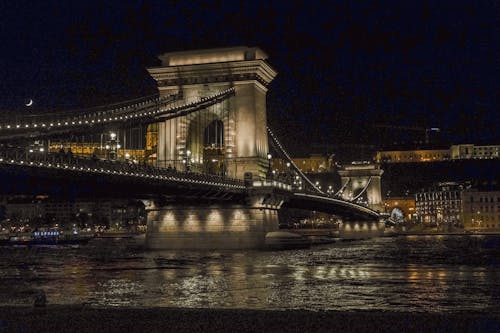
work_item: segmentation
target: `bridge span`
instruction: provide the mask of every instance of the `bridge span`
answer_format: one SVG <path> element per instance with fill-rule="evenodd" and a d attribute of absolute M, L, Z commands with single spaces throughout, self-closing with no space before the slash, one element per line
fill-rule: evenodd
<path fill-rule="evenodd" d="M 148 217 L 147 246 L 153 248 L 262 248 L 265 234 L 278 228 L 278 210 L 286 208 L 292 208 L 323 212 L 342 217 L 344 228 L 355 230 L 357 224 L 366 227 L 360 227 L 356 237 L 366 237 L 376 235 L 380 229 L 378 213 L 366 207 L 339 199 L 310 193 L 297 193 L 291 185 L 277 181 L 257 180 L 245 183 L 241 180 L 212 175 L 203 175 L 113 161 L 95 161 L 87 159 L 58 160 L 57 156 L 51 156 L 45 161 L 16 160 L 11 158 L 0 158 L 0 180 L 4 185 L 1 192 L 5 194 L 29 194 L 34 195 L 43 193 L 55 198 L 73 199 L 82 198 L 134 198 L 147 203 Z"/>
<path fill-rule="evenodd" d="M 148 203 L 147 245 L 151 248 L 259 248 L 263 246 L 266 233 L 278 229 L 278 211 L 289 207 L 337 215 L 344 220 L 341 230 L 359 231 L 358 235 L 373 236 L 380 232 L 379 214 L 372 209 L 332 194 L 326 194 L 313 184 L 293 162 L 278 138 L 267 126 L 266 94 L 270 83 L 277 74 L 266 61 L 267 56 L 260 48 L 237 47 L 231 48 L 169 53 L 160 56 L 162 66 L 148 69 L 158 84 L 158 96 L 85 111 L 76 114 L 63 112 L 35 117 L 0 120 L 0 177 L 3 184 L 1 192 L 8 194 L 47 194 L 54 197 L 121 197 L 136 198 Z M 293 177 L 301 180 L 300 185 L 273 178 L 269 168 L 270 141 L 276 151 L 292 164 Z M 87 144 L 89 149 L 73 152 L 74 141 L 81 137 L 101 139 Z M 130 144 L 138 127 L 139 143 Z"/>

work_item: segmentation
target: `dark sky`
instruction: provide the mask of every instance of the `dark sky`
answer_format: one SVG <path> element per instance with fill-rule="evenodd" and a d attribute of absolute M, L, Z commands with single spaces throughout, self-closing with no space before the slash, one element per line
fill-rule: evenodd
<path fill-rule="evenodd" d="M 454 142 L 479 142 L 500 143 L 499 46 L 500 2 L 496 1 L 348 1 L 224 1 L 205 2 L 183 1 L 81 1 L 80 5 L 69 1 L 16 1 L 0 1 L 0 40 L 2 44 L 0 58 L 0 109 L 4 114 L 78 108 L 117 101 L 155 93 L 155 84 L 147 75 L 145 67 L 157 65 L 156 55 L 170 51 L 242 45 L 262 47 L 269 55 L 269 62 L 279 73 L 268 94 L 268 115 L 270 124 L 291 144 L 318 143 L 369 143 L 382 129 L 374 125 L 440 127 L 445 138 Z M 23 105 L 30 97 L 36 101 L 30 110 Z M 406 130 L 393 129 L 404 137 Z"/>

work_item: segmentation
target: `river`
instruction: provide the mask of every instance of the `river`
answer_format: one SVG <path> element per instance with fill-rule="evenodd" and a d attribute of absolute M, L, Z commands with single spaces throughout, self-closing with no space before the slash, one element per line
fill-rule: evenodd
<path fill-rule="evenodd" d="M 83 246 L 66 246 L 0 247 L 0 305 L 32 305 L 34 296 L 44 291 L 48 304 L 84 304 L 97 306 L 229 308 L 274 309 L 353 310 L 427 311 L 438 312 L 469 310 L 500 314 L 500 236 L 401 236 L 330 244 L 299 250 L 276 251 L 148 251 L 136 246 L 131 239 L 95 239 Z"/>

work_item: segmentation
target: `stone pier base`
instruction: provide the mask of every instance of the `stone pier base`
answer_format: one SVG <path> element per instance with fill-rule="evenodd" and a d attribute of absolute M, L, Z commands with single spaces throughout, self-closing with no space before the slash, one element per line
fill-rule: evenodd
<path fill-rule="evenodd" d="M 145 244 L 148 249 L 258 249 L 264 247 L 265 236 L 268 232 L 278 230 L 278 215 L 276 210 L 263 208 L 251 208 L 240 205 L 184 206 L 176 205 L 151 209 L 148 213 L 147 231 Z"/>
<path fill-rule="evenodd" d="M 339 237 L 343 239 L 364 239 L 378 237 L 382 236 L 384 232 L 385 226 L 385 222 L 373 221 L 345 221 L 340 224 L 339 230 Z"/>

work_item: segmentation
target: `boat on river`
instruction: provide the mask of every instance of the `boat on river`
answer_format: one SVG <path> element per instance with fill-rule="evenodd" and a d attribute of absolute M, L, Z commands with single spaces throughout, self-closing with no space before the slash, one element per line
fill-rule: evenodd
<path fill-rule="evenodd" d="M 80 234 L 75 231 L 71 232 L 53 231 L 36 231 L 32 233 L 26 233 L 10 234 L 6 237 L 0 239 L 0 246 L 27 245 L 53 245 L 76 244 L 85 244 L 96 236 L 92 234 Z"/>

